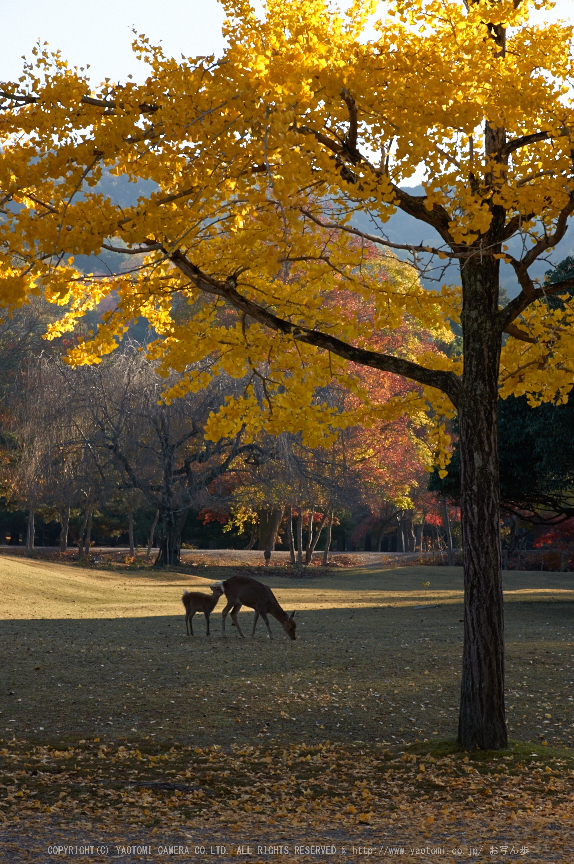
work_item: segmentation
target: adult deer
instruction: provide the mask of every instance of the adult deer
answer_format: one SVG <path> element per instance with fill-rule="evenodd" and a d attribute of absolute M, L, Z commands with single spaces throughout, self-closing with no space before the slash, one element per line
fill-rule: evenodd
<path fill-rule="evenodd" d="M 182 597 L 182 601 L 186 610 L 185 618 L 186 626 L 186 634 L 193 636 L 192 619 L 196 612 L 203 612 L 206 620 L 206 635 L 210 636 L 209 620 L 210 614 L 216 605 L 223 593 L 223 589 L 216 586 L 211 586 L 212 592 L 211 596 L 198 592 L 191 592 L 185 591 Z"/>
<path fill-rule="evenodd" d="M 274 638 L 266 615 L 271 615 L 280 622 L 290 639 L 295 640 L 296 623 L 294 619 L 295 611 L 290 616 L 281 607 L 269 587 L 250 577 L 238 575 L 210 586 L 213 592 L 220 590 L 225 593 L 227 603 L 222 614 L 222 635 L 226 637 L 225 626 L 227 613 L 230 612 L 232 620 L 240 635 L 244 637 L 236 615 L 243 604 L 255 610 L 252 633 L 253 639 L 259 615 L 263 618 L 267 628 L 270 640 Z"/>

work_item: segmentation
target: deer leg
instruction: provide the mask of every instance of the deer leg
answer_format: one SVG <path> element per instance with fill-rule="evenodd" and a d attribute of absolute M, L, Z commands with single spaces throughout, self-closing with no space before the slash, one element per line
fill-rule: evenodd
<path fill-rule="evenodd" d="M 242 604 L 238 602 L 231 611 L 231 617 L 241 637 L 246 638 L 240 626 L 237 618 L 237 614 L 240 609 Z"/>
<path fill-rule="evenodd" d="M 189 622 L 190 634 L 191 636 L 195 635 L 193 633 L 192 619 L 195 612 L 190 612 L 189 615 Z"/>
<path fill-rule="evenodd" d="M 252 633 L 252 638 L 254 638 L 255 634 L 256 625 L 259 617 L 259 612 L 255 609 L 254 615 Z"/>
<path fill-rule="evenodd" d="M 272 633 L 267 616 L 264 612 L 260 613 L 266 625 L 268 632 L 269 638 L 273 641 L 273 637 Z"/>
<path fill-rule="evenodd" d="M 186 635 L 189 635 L 189 625 L 188 627 L 189 619 L 189 611 L 186 611 L 185 617 L 186 631 Z"/>
<path fill-rule="evenodd" d="M 206 635 L 209 636 L 210 634 L 210 627 L 209 623 L 210 617 L 210 613 L 208 612 L 204 612 L 204 613 L 206 620 Z"/>
<path fill-rule="evenodd" d="M 226 621 L 226 617 L 228 613 L 233 606 L 233 602 L 229 601 L 223 610 L 222 615 L 222 636 L 226 638 L 226 631 L 225 627 Z"/>

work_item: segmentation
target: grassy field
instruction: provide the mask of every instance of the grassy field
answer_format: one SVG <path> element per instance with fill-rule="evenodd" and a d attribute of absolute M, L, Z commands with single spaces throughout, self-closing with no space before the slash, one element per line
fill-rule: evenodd
<path fill-rule="evenodd" d="M 290 643 L 279 624 L 271 619 L 275 640 L 269 641 L 261 621 L 255 640 L 241 640 L 230 626 L 228 640 L 221 639 L 221 601 L 212 614 L 212 636 L 206 638 L 204 616 L 194 617 L 194 638 L 186 637 L 182 590 L 201 590 L 239 569 L 202 566 L 185 573 L 90 569 L 3 556 L 0 560 L 2 685 L 0 693 L 0 724 L 8 795 L 6 844 L 23 828 L 22 802 L 27 825 L 33 815 L 36 829 L 64 830 L 58 816 L 66 800 L 77 819 L 97 820 L 103 787 L 116 791 L 124 808 L 126 788 L 146 787 L 148 795 L 159 795 L 152 811 L 137 798 L 133 818 L 123 813 L 126 824 L 139 821 L 151 831 L 174 823 L 161 817 L 160 796 L 172 795 L 190 796 L 182 820 L 202 819 L 207 803 L 226 801 L 243 813 L 241 824 L 267 811 L 265 801 L 242 805 L 233 789 L 257 786 L 263 765 L 271 771 L 265 790 L 274 814 L 297 812 L 278 801 L 290 798 L 278 780 L 296 771 L 287 763 L 293 747 L 306 766 L 299 797 L 315 799 L 330 777 L 341 790 L 350 782 L 343 822 L 346 830 L 373 831 L 394 810 L 396 827 L 404 816 L 398 799 L 411 788 L 419 806 L 457 800 L 443 780 L 421 792 L 410 773 L 424 774 L 416 758 L 445 758 L 444 771 L 469 756 L 452 754 L 456 727 L 462 639 L 462 574 L 459 568 L 347 569 L 303 581 L 258 570 L 253 574 L 269 584 L 286 611 L 297 610 L 298 639 Z M 566 800 L 574 726 L 572 613 L 574 609 L 573 574 L 505 572 L 508 722 L 514 749 L 505 757 L 518 766 L 541 759 L 566 786 L 555 792 L 554 809 Z M 404 790 L 379 808 L 355 807 L 353 796 L 369 774 L 370 759 L 404 774 Z M 257 783 L 235 767 L 228 785 L 219 786 L 231 762 L 258 766 Z M 250 632 L 251 611 L 241 613 L 244 632 Z M 204 786 L 190 785 L 190 776 L 203 778 Z M 50 764 L 48 785 L 41 767 Z M 202 760 L 218 767 L 205 772 Z M 543 814 L 552 796 L 545 792 Z M 462 783 L 461 802 L 469 796 Z M 318 759 L 322 770 L 310 769 Z"/>

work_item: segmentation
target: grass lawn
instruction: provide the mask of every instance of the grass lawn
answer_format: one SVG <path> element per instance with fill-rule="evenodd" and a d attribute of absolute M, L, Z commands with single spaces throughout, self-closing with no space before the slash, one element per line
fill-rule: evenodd
<path fill-rule="evenodd" d="M 49 843 L 108 845 L 110 850 L 87 855 L 85 861 L 110 861 L 117 845 L 150 847 L 151 851 L 127 852 L 121 860 L 162 860 L 161 844 L 177 842 L 189 851 L 180 860 L 203 860 L 203 854 L 227 862 L 242 857 L 240 846 L 251 846 L 245 860 L 323 860 L 320 853 L 294 852 L 297 837 L 302 847 L 331 841 L 338 851 L 324 860 L 349 860 L 341 849 L 369 845 L 378 860 L 391 860 L 393 843 L 406 849 L 400 860 L 512 860 L 573 861 L 573 646 L 574 574 L 505 572 L 508 718 L 512 749 L 503 754 L 463 754 L 455 746 L 462 635 L 462 574 L 460 568 L 426 567 L 345 569 L 301 581 L 273 571 L 203 565 L 181 573 L 120 569 L 101 570 L 0 556 L 2 684 L 0 691 L 1 783 L 6 794 L 0 808 L 0 862 L 47 861 Z M 286 611 L 297 610 L 298 639 L 291 643 L 272 618 L 273 642 L 259 621 L 256 639 L 241 640 L 230 626 L 228 640 L 221 639 L 221 600 L 211 616 L 212 636 L 206 638 L 204 616 L 194 616 L 194 638 L 186 637 L 182 590 L 199 590 L 236 572 L 249 572 L 269 584 Z M 252 611 L 242 612 L 242 630 L 250 632 Z"/>

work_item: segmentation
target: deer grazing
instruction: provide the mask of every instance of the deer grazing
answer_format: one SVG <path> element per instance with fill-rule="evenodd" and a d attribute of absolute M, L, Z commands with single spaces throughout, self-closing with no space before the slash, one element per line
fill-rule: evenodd
<path fill-rule="evenodd" d="M 210 614 L 216 605 L 223 592 L 223 588 L 217 588 L 217 586 L 212 586 L 212 596 L 201 593 L 184 591 L 182 598 L 182 602 L 186 610 L 185 618 L 186 626 L 186 634 L 193 636 L 192 619 L 196 612 L 203 612 L 206 620 L 206 635 L 210 636 L 209 620 Z"/>
<path fill-rule="evenodd" d="M 233 623 L 242 637 L 245 637 L 238 622 L 237 614 L 243 604 L 255 610 L 252 633 L 254 639 L 256 625 L 260 615 L 263 619 L 267 628 L 270 640 L 274 638 L 266 615 L 271 615 L 280 622 L 290 639 L 295 640 L 296 623 L 294 619 L 295 611 L 290 616 L 282 609 L 269 587 L 252 578 L 245 576 L 237 575 L 211 586 L 211 590 L 215 593 L 220 591 L 226 595 L 227 603 L 222 614 L 222 635 L 226 637 L 225 626 L 227 613 L 230 612 Z"/>

